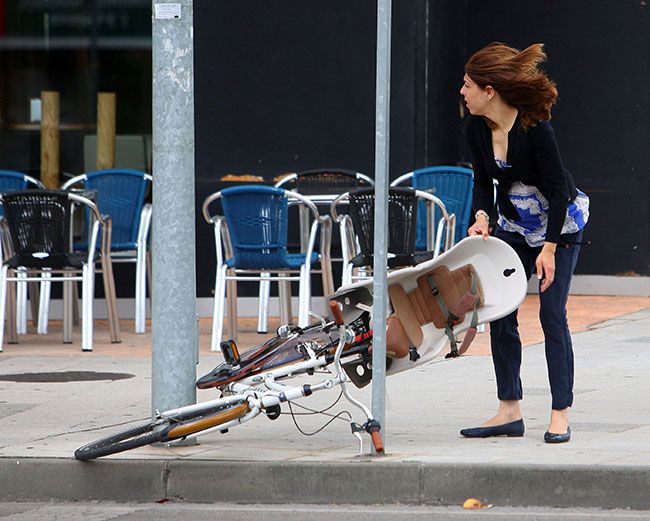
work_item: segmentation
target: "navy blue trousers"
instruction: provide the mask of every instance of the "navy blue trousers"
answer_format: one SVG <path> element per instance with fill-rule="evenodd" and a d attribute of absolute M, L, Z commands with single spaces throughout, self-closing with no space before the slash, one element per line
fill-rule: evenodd
<path fill-rule="evenodd" d="M 579 254 L 582 232 L 561 235 L 555 254 L 555 277 L 553 283 L 540 295 L 540 318 L 545 340 L 545 351 L 552 398 L 552 409 L 561 410 L 571 406 L 573 402 L 574 360 L 571 338 L 566 315 L 566 304 L 571 280 Z M 497 383 L 497 395 L 500 400 L 521 400 L 523 395 L 520 373 L 522 348 L 518 330 L 517 310 L 509 315 L 490 324 L 491 348 Z M 522 235 L 497 229 L 496 236 L 509 244 L 517 253 L 522 262 L 528 280 L 535 271 L 535 262 L 542 248 L 529 246 Z"/>

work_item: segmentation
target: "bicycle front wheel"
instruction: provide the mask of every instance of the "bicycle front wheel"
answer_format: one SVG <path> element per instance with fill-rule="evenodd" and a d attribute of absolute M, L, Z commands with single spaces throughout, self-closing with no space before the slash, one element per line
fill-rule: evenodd
<path fill-rule="evenodd" d="M 211 409 L 176 415 L 163 421 L 150 422 L 94 441 L 77 449 L 74 454 L 75 458 L 79 460 L 87 460 L 121 452 L 158 442 L 165 443 L 186 438 L 186 437 L 240 418 L 250 411 L 250 407 L 247 402 L 238 404 L 221 406 Z"/>

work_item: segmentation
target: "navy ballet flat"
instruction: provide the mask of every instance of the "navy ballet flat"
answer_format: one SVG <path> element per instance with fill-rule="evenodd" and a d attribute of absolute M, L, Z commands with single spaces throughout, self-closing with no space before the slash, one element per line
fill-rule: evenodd
<path fill-rule="evenodd" d="M 479 427 L 463 429 L 460 432 L 461 435 L 468 438 L 484 438 L 496 436 L 521 437 L 524 435 L 525 429 L 523 419 L 522 419 L 505 424 L 487 427 Z"/>
<path fill-rule="evenodd" d="M 571 432 L 570 427 L 567 427 L 567 432 L 562 434 L 553 433 L 546 431 L 544 435 L 544 441 L 547 443 L 565 443 L 571 440 Z"/>

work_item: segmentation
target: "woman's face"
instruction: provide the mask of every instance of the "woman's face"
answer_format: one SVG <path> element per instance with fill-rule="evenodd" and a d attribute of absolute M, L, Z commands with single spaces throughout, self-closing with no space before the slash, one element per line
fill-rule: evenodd
<path fill-rule="evenodd" d="M 470 113 L 474 115 L 485 115 L 485 109 L 488 103 L 488 92 L 484 88 L 479 87 L 466 73 L 463 78 L 463 85 L 460 90 L 460 93 L 464 98 L 465 103 Z"/>

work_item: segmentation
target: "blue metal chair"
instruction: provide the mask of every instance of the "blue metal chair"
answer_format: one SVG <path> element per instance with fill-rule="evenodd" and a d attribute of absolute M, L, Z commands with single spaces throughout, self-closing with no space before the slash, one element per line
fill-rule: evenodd
<path fill-rule="evenodd" d="M 374 186 L 373 179 L 355 170 L 339 168 L 319 168 L 292 173 L 288 173 L 277 181 L 274 186 L 293 191 L 305 196 L 317 206 L 321 215 L 328 215 L 331 203 L 335 198 L 344 193 L 357 188 Z M 267 333 L 267 316 L 269 293 L 269 284 L 265 282 L 260 282 L 260 303 L 258 317 L 258 332 Z M 311 220 L 308 207 L 300 205 L 298 211 L 298 216 L 300 220 L 300 237 L 301 251 L 306 251 Z M 337 253 L 343 248 L 338 237 L 326 236 L 321 232 L 321 252 L 331 251 L 337 255 L 331 261 L 342 261 L 341 254 Z M 325 273 L 323 277 L 323 295 L 327 296 L 335 291 L 332 275 Z M 329 246 L 323 245 L 323 239 L 329 241 Z M 330 263 L 324 263 L 325 270 L 329 267 Z"/>
<path fill-rule="evenodd" d="M 0 193 L 18 190 L 25 190 L 31 187 L 32 188 L 45 189 L 44 185 L 38 180 L 22 172 L 11 170 L 0 170 Z M 0 205 L 0 216 L 3 215 L 3 209 Z"/>
<path fill-rule="evenodd" d="M 44 185 L 38 180 L 22 172 L 11 170 L 0 170 L 0 193 L 12 191 L 23 190 L 30 188 L 45 189 Z M 27 289 L 25 283 L 17 282 L 16 328 L 18 334 L 27 334 Z M 32 315 L 34 323 L 36 323 L 38 314 L 36 285 L 30 285 L 30 290 L 32 290 Z M 0 204 L 0 217 L 4 215 L 3 207 Z M 13 330 L 10 334 L 11 341 L 14 340 Z M 19 271 L 18 277 L 21 276 Z"/>
<path fill-rule="evenodd" d="M 136 263 L 135 302 L 135 333 L 145 333 L 147 273 L 151 271 L 148 253 L 148 237 L 151 220 L 151 205 L 144 202 L 152 180 L 152 176 L 142 171 L 129 169 L 108 169 L 86 173 L 68 180 L 61 189 L 68 190 L 76 186 L 82 186 L 85 191 L 93 192 L 95 201 L 101 213 L 111 217 L 112 223 L 111 258 L 114 263 L 127 262 Z M 86 243 L 75 244 L 75 250 L 85 251 L 88 247 Z M 86 222 L 89 222 L 90 214 L 86 211 Z"/>
<path fill-rule="evenodd" d="M 280 283 L 299 280 L 299 310 L 298 323 L 300 327 L 308 326 L 311 296 L 311 266 L 319 262 L 326 263 L 329 259 L 327 254 L 320 255 L 313 250 L 319 225 L 329 222 L 329 216 L 319 216 L 316 206 L 302 195 L 276 187 L 253 185 L 226 188 L 209 196 L 203 202 L 203 214 L 206 221 L 214 226 L 216 253 L 215 297 L 211 346 L 211 351 L 219 351 L 222 334 L 225 311 L 225 298 L 227 292 L 230 335 L 236 339 L 237 326 L 236 281 L 276 281 Z M 288 207 L 291 202 L 304 205 L 310 209 L 313 218 L 306 251 L 302 253 L 290 253 L 287 245 L 288 233 Z M 223 215 L 210 214 L 210 205 L 219 199 L 221 203 Z M 291 319 L 284 312 L 287 308 L 281 304 L 281 319 L 286 323 Z"/>
<path fill-rule="evenodd" d="M 453 166 L 434 166 L 416 170 L 403 175 L 392 182 L 390 186 L 398 186 L 409 180 L 413 188 L 430 193 L 440 199 L 449 213 L 456 215 L 456 223 L 453 244 L 467 235 L 471 211 L 473 182 L 473 171 L 469 168 Z M 428 220 L 425 212 L 421 210 L 418 220 L 418 230 L 416 244 L 416 250 L 427 249 L 428 242 L 430 248 L 430 238 L 431 229 L 427 226 Z M 436 227 L 440 226 L 440 217 L 436 215 L 432 219 Z"/>

